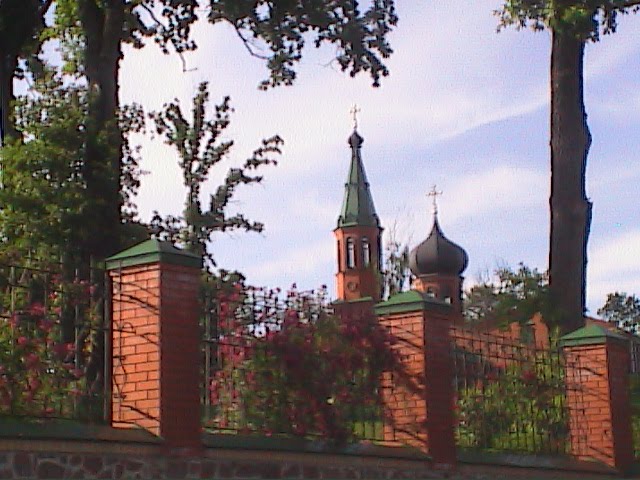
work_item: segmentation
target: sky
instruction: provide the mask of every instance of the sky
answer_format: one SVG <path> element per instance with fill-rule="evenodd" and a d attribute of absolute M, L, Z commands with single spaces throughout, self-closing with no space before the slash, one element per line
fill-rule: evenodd
<path fill-rule="evenodd" d="M 294 86 L 261 91 L 256 86 L 268 75 L 264 63 L 248 54 L 230 27 L 200 23 L 193 31 L 200 49 L 186 55 L 187 73 L 176 55 L 165 56 L 153 44 L 141 50 L 126 49 L 121 71 L 121 102 L 138 102 L 151 111 L 176 98 L 188 109 L 200 81 L 209 81 L 212 106 L 228 94 L 235 110 L 224 138 L 236 142 L 230 157 L 213 171 L 203 194 L 204 205 L 228 168 L 242 163 L 263 139 L 277 133 L 286 141 L 277 167 L 264 168 L 264 183 L 240 189 L 231 208 L 265 224 L 264 233 L 218 234 L 211 247 L 219 267 L 242 271 L 252 285 L 309 288 L 325 284 L 335 293 L 336 252 L 334 234 L 351 154 L 346 141 L 353 127 L 349 111 L 354 103 L 359 106 L 358 131 L 364 139 L 362 154 L 375 205 L 386 235 L 395 230 L 396 238 L 412 247 L 427 237 L 433 220 L 428 192 L 434 184 L 444 193 L 439 199 L 439 222 L 446 236 L 466 249 L 469 256 L 465 285 L 469 287 L 498 266 L 524 264 L 547 270 L 549 223 L 549 65 L 550 41 L 549 34 L 510 30 L 496 33 L 497 20 L 491 12 L 500 6 L 500 0 L 397 1 L 399 24 L 389 37 L 395 52 L 387 62 L 391 74 L 375 89 L 366 73 L 352 79 L 331 62 L 335 48 L 307 49 Z M 593 140 L 587 171 L 587 192 L 594 205 L 588 252 L 588 312 L 594 315 L 610 291 L 640 294 L 640 162 L 636 159 L 640 148 L 640 15 L 621 18 L 618 33 L 586 48 L 585 98 Z M 185 194 L 175 152 L 157 137 L 141 136 L 144 176 L 137 201 L 141 220 L 149 220 L 153 211 L 176 215 L 182 212 Z"/>

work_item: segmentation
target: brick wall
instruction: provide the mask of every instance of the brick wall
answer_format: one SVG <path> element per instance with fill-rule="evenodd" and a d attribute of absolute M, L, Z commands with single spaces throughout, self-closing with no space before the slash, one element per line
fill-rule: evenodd
<path fill-rule="evenodd" d="M 405 444 L 415 446 L 429 453 L 438 467 L 449 468 L 456 464 L 456 452 L 454 432 L 453 393 L 453 365 L 450 350 L 450 337 L 451 315 L 421 309 L 412 312 L 389 314 L 380 317 L 380 322 L 389 328 L 398 341 L 395 347 L 399 351 L 408 373 L 418 379 L 422 387 L 420 391 L 413 391 L 394 380 L 389 374 L 382 380 L 385 393 L 385 404 L 392 420 L 392 425 L 385 428 L 385 439 L 389 438 L 395 428 L 395 440 Z"/>
<path fill-rule="evenodd" d="M 160 271 L 159 264 L 130 267 L 110 272 L 113 288 L 113 334 L 112 349 L 113 353 L 112 402 L 112 420 L 114 426 L 123 428 L 142 427 L 160 436 Z"/>
<path fill-rule="evenodd" d="M 124 428 L 143 428 L 165 439 L 168 446 L 201 448 L 200 433 L 200 343 L 199 310 L 200 263 L 199 258 L 156 240 L 150 240 L 121 254 L 110 265 L 112 292 L 112 426 Z"/>
<path fill-rule="evenodd" d="M 633 460 L 632 439 L 630 423 L 630 408 L 628 379 L 629 351 L 628 346 L 625 342 L 607 341 L 599 344 L 570 346 L 565 348 L 567 395 L 566 404 L 568 409 L 571 452 L 577 459 L 596 460 L 624 472 L 629 469 Z"/>
<path fill-rule="evenodd" d="M 384 403 L 391 420 L 391 425 L 387 424 L 384 428 L 385 440 L 390 441 L 394 440 L 407 445 L 415 446 L 424 450 L 428 451 L 426 423 L 426 399 L 423 392 L 415 392 L 395 380 L 390 373 L 386 373 L 383 378 L 382 384 L 384 395 Z M 397 336 L 398 342 L 394 347 L 399 353 L 409 374 L 421 380 L 424 389 L 424 373 L 425 361 L 424 338 L 424 321 L 422 312 L 413 312 L 380 318 L 381 323 L 389 328 L 392 335 Z"/>

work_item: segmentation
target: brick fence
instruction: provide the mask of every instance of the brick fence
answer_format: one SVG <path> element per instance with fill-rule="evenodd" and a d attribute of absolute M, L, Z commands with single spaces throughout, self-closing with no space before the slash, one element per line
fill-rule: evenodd
<path fill-rule="evenodd" d="M 385 397 L 386 407 L 400 431 L 393 440 L 402 442 L 403 447 L 383 447 L 361 444 L 338 451 L 309 441 L 288 450 L 291 439 L 262 439 L 267 443 L 252 447 L 256 440 L 226 434 L 224 441 L 202 436 L 200 421 L 199 290 L 200 258 L 158 240 L 149 240 L 106 260 L 112 284 L 111 359 L 111 426 L 97 436 L 96 431 L 73 441 L 64 435 L 24 440 L 0 433 L 0 478 L 415 478 L 542 478 L 563 471 L 559 478 L 587 478 L 585 473 L 571 473 L 585 469 L 595 473 L 630 472 L 633 460 L 627 372 L 629 350 L 625 338 L 598 326 L 584 328 L 561 339 L 565 355 L 569 419 L 570 459 L 552 460 L 544 470 L 533 464 L 503 457 L 494 461 L 502 467 L 478 466 L 482 459 L 466 459 L 456 450 L 454 368 L 451 352 L 451 327 L 460 315 L 450 304 L 435 301 L 422 291 L 405 292 L 375 306 L 362 301 L 359 308 L 373 309 L 380 320 L 401 340 L 397 345 L 409 371 L 421 377 L 422 393 L 404 391 L 399 387 Z M 382 381 L 393 387 L 393 377 L 387 377 Z M 229 449 L 229 441 L 236 443 L 236 449 Z"/>

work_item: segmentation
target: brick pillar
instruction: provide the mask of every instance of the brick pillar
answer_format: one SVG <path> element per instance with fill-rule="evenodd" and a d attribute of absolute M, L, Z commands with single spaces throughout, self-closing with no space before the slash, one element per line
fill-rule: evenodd
<path fill-rule="evenodd" d="M 418 447 L 426 451 L 433 459 L 435 465 L 445 468 L 452 468 L 456 462 L 456 454 L 453 405 L 454 401 L 453 374 L 453 361 L 450 351 L 450 327 L 455 315 L 451 306 L 428 297 L 417 291 L 411 291 L 394 296 L 386 302 L 378 304 L 375 309 L 381 323 L 389 328 L 399 341 L 396 345 L 410 374 L 415 375 L 424 388 L 420 393 L 413 392 L 395 382 L 392 375 L 387 375 L 383 380 L 383 387 L 387 387 L 385 391 L 385 403 L 395 425 L 385 425 L 385 440 L 393 440 Z"/>
<path fill-rule="evenodd" d="M 566 404 L 569 416 L 569 429 L 571 453 L 579 459 L 599 461 L 624 473 L 628 472 L 633 462 L 633 445 L 631 427 L 631 409 L 629 391 L 629 378 L 630 356 L 628 338 L 598 325 L 591 325 L 575 331 L 561 338 L 561 343 L 565 359 L 567 394 Z"/>
<path fill-rule="evenodd" d="M 142 427 L 163 438 L 168 446 L 200 447 L 200 366 L 199 343 L 200 339 L 198 298 L 201 261 L 200 257 L 181 250 L 166 242 L 148 240 L 107 259 L 112 285 L 112 426 L 124 428 Z"/>

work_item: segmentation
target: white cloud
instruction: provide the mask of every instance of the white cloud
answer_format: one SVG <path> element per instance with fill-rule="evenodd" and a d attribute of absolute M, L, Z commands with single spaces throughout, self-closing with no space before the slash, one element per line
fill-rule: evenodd
<path fill-rule="evenodd" d="M 636 228 L 609 238 L 602 239 L 596 238 L 592 240 L 588 257 L 587 286 L 587 295 L 588 305 L 591 313 L 595 314 L 596 310 L 603 305 L 607 294 L 617 291 L 632 294 L 640 294 L 640 229 Z"/>
<path fill-rule="evenodd" d="M 252 278 L 256 279 L 258 284 L 281 285 L 282 279 L 286 279 L 288 283 L 296 282 L 314 272 L 319 268 L 334 264 L 333 257 L 335 253 L 335 243 L 331 235 L 327 234 L 324 238 L 313 243 L 307 244 L 294 248 L 287 249 L 286 255 L 274 257 L 261 261 L 257 261 L 255 265 L 250 267 Z M 326 279 L 323 283 L 327 284 L 331 279 Z M 318 287 L 321 285 L 315 285 L 310 288 Z"/>
<path fill-rule="evenodd" d="M 625 276 L 629 273 L 640 278 L 640 230 L 632 230 L 605 241 L 600 241 L 595 243 L 593 251 L 589 256 L 589 272 L 596 280 L 613 276 Z"/>

